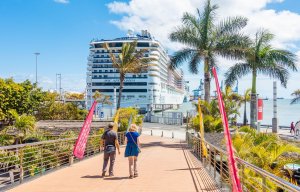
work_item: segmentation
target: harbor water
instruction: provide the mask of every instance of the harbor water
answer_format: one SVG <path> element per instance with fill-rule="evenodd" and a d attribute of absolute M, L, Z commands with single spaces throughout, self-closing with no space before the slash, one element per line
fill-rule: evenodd
<path fill-rule="evenodd" d="M 280 126 L 288 126 L 292 123 L 290 122 L 295 122 L 300 121 L 300 103 L 291 105 L 291 103 L 290 105 L 291 99 L 278 99 L 277 102 L 277 114 L 278 122 Z M 272 124 L 273 112 L 273 100 L 268 99 L 270 100 L 263 100 L 263 119 L 261 123 L 262 124 L 266 125 L 270 125 Z M 188 103 L 183 103 L 178 110 L 167 110 L 170 111 L 183 112 L 185 116 L 188 111 L 196 109 L 194 104 L 192 103 L 194 102 L 186 102 Z M 237 119 L 238 123 L 243 123 L 244 106 L 243 104 L 239 110 L 240 114 Z M 247 103 L 247 117 L 249 123 L 250 121 L 250 103 Z"/>

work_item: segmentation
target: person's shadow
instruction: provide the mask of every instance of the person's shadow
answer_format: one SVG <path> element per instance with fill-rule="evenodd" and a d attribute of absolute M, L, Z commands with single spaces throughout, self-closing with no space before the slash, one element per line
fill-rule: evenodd
<path fill-rule="evenodd" d="M 118 180 L 129 179 L 129 177 L 104 177 L 104 180 Z"/>
<path fill-rule="evenodd" d="M 128 179 L 128 177 L 111 177 L 105 176 L 107 177 L 103 177 L 100 175 L 87 175 L 85 176 L 80 177 L 83 178 L 87 178 L 96 179 L 103 178 L 105 180 L 119 180 Z"/>

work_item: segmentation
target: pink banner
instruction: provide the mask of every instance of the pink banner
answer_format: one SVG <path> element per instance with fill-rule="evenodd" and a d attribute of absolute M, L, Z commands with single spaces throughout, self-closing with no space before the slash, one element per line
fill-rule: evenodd
<path fill-rule="evenodd" d="M 77 140 L 73 151 L 74 156 L 80 159 L 82 159 L 84 155 L 84 153 L 86 146 L 87 141 L 90 130 L 90 128 L 92 120 L 95 107 L 97 103 L 96 101 L 95 101 L 92 106 L 88 114 L 87 118 L 86 118 Z"/>
<path fill-rule="evenodd" d="M 258 121 L 262 121 L 263 119 L 263 100 L 261 99 L 256 100 L 258 101 L 257 104 L 258 107 L 256 108 L 258 109 L 257 112 L 257 119 Z"/>
<path fill-rule="evenodd" d="M 224 129 L 224 133 L 226 141 L 226 145 L 228 156 L 228 165 L 232 182 L 232 191 L 235 192 L 242 192 L 242 190 L 240 182 L 238 175 L 238 172 L 234 157 L 234 155 L 232 143 L 229 129 L 228 122 L 225 109 L 224 104 L 222 97 L 222 93 L 221 92 L 215 67 L 212 68 L 214 69 L 212 69 L 215 80 L 216 88 L 218 96 L 218 100 L 219 108 L 222 119 Z"/>

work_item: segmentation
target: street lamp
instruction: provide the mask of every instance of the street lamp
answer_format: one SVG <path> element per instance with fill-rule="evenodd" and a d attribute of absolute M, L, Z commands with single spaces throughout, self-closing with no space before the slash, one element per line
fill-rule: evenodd
<path fill-rule="evenodd" d="M 41 55 L 39 54 L 41 53 L 38 52 L 34 53 L 36 56 L 36 87 L 38 82 L 37 79 L 37 59 L 38 55 Z"/>

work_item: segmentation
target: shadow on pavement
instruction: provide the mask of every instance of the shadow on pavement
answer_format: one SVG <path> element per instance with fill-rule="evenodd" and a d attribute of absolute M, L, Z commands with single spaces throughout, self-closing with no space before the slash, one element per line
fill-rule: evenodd
<path fill-rule="evenodd" d="M 129 179 L 129 177 L 108 177 L 104 178 L 104 180 L 118 180 Z"/>
<path fill-rule="evenodd" d="M 83 178 L 96 178 L 94 179 L 99 178 L 104 178 L 100 175 L 88 175 L 80 177 Z"/>

